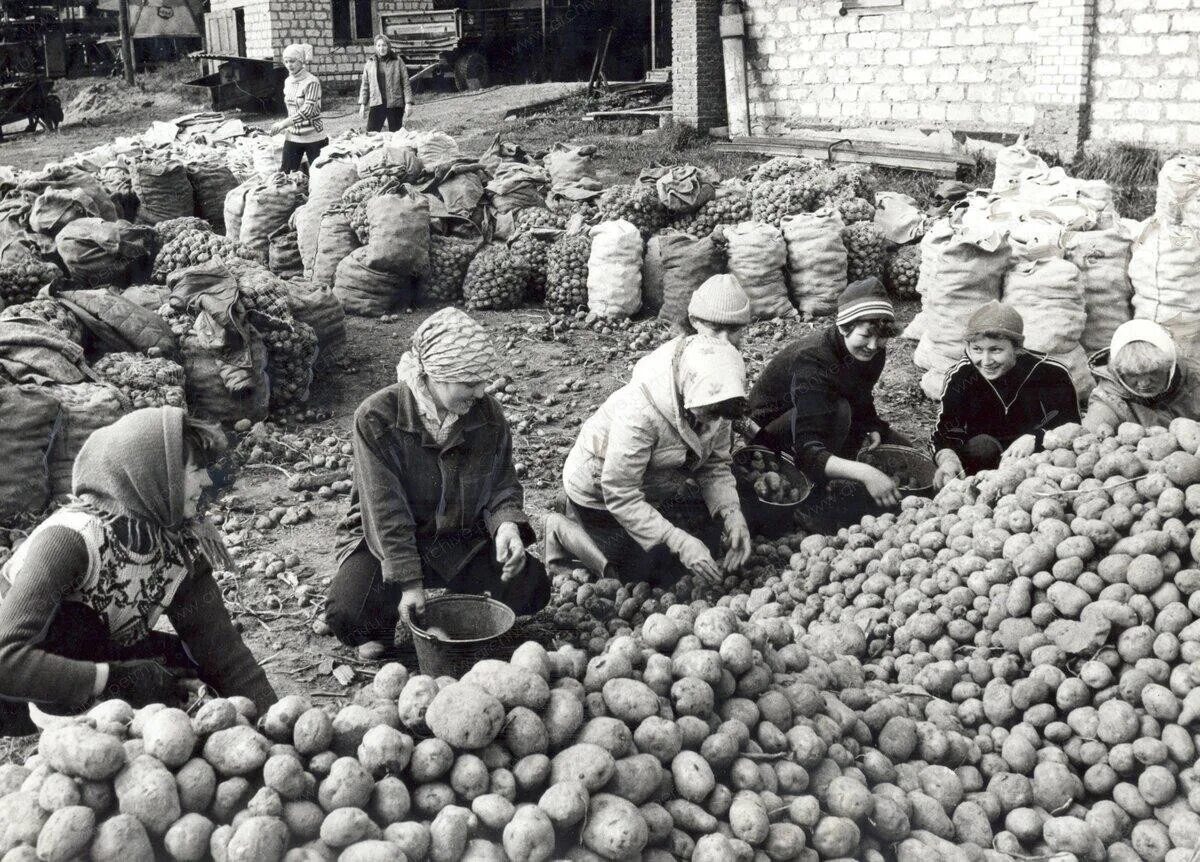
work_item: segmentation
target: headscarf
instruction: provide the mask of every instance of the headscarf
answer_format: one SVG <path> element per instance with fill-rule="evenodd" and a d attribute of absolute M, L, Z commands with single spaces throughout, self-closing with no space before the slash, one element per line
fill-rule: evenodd
<path fill-rule="evenodd" d="M 729 343 L 719 339 L 703 336 L 693 336 L 688 339 L 681 354 L 678 369 L 678 383 L 685 409 L 701 408 L 732 399 L 747 397 L 745 363 L 740 351 Z"/>
<path fill-rule="evenodd" d="M 151 547 L 166 555 L 193 561 L 200 556 L 216 570 L 230 570 L 235 567 L 215 527 L 204 517 L 184 517 L 186 456 L 183 434 L 184 410 L 168 407 L 140 409 L 90 434 L 77 456 L 73 470 L 73 498 L 70 507 L 102 516 L 109 526 L 144 547 Z"/>
<path fill-rule="evenodd" d="M 439 445 L 445 444 L 458 417 L 441 409 L 427 386 L 427 377 L 442 382 L 475 383 L 492 377 L 499 363 L 499 358 L 486 331 L 483 327 L 459 309 L 446 307 L 428 318 L 414 333 L 409 351 L 402 355 L 397 367 L 398 380 L 406 384 L 412 393 L 424 426 Z"/>
<path fill-rule="evenodd" d="M 1178 351 L 1174 340 L 1168 331 L 1161 325 L 1153 321 L 1142 319 L 1133 319 L 1122 324 L 1114 331 L 1110 344 L 1109 356 L 1110 372 L 1121 386 L 1132 393 L 1116 371 L 1114 364 L 1121 349 L 1129 344 L 1140 341 L 1149 343 L 1166 355 L 1172 364 L 1167 390 L 1174 381 L 1178 370 Z M 1161 393 L 1153 397 L 1159 397 Z"/>
<path fill-rule="evenodd" d="M 285 47 L 282 52 L 282 56 L 285 60 L 293 57 L 300 60 L 306 64 L 311 63 L 313 54 L 313 50 L 311 44 L 293 43 Z"/>

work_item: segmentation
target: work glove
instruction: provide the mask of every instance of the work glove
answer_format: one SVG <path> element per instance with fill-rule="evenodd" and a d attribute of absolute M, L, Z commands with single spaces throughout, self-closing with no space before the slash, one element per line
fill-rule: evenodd
<path fill-rule="evenodd" d="M 713 585 L 720 583 L 723 576 L 705 543 L 694 536 L 689 536 L 681 542 L 677 554 L 680 561 L 689 571 Z"/>
<path fill-rule="evenodd" d="M 195 672 L 182 669 L 169 669 L 159 661 L 147 659 L 110 663 L 108 681 L 102 696 L 109 699 L 119 699 L 139 708 L 154 703 L 162 703 L 172 707 L 186 703 L 190 693 L 186 680 L 195 679 Z"/>

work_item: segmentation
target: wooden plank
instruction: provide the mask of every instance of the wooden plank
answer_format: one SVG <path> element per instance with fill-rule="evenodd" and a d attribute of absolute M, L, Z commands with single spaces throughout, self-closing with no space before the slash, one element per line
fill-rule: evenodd
<path fill-rule="evenodd" d="M 975 165 L 975 161 L 971 156 L 958 152 L 949 152 L 878 141 L 849 139 L 839 132 L 815 131 L 805 135 L 735 138 L 729 143 L 744 147 L 749 151 L 765 146 L 803 149 L 818 153 L 818 158 L 827 158 L 830 147 L 834 147 L 834 152 L 852 151 L 864 154 L 908 156 L 919 159 L 951 162 L 965 166 Z"/>
<path fill-rule="evenodd" d="M 940 177 L 955 178 L 960 164 L 958 160 L 935 154 L 906 153 L 897 151 L 890 152 L 864 152 L 848 149 L 834 150 L 832 161 L 844 163 L 860 163 L 928 172 Z M 733 141 L 715 144 L 714 149 L 719 152 L 736 153 L 754 153 L 776 156 L 801 156 L 823 161 L 828 160 L 828 149 L 824 146 L 801 146 L 783 143 L 752 143 Z"/>

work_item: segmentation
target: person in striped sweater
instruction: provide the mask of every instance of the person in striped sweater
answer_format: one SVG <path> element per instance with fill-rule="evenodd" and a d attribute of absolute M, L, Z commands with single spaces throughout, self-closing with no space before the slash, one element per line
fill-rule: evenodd
<path fill-rule="evenodd" d="M 304 159 L 310 167 L 328 141 L 321 115 L 321 85 L 319 79 L 306 68 L 311 56 L 311 50 L 308 46 L 293 44 L 283 50 L 283 63 L 290 73 L 284 84 L 284 99 L 288 117 L 272 125 L 271 134 L 286 133 L 281 170 L 286 173 L 301 170 Z"/>

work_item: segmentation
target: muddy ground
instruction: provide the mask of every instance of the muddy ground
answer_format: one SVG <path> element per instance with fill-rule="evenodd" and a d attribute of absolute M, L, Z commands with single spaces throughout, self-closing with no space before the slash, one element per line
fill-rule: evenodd
<path fill-rule="evenodd" d="M 301 690 L 319 699 L 343 697 L 369 676 L 371 669 L 330 637 L 313 633 L 324 587 L 334 570 L 335 527 L 346 509 L 346 497 L 306 499 L 288 490 L 289 464 L 243 469 L 216 508 L 242 527 L 230 530 L 246 574 L 226 582 L 226 596 L 247 640 L 281 693 Z M 631 332 L 653 331 L 655 345 L 667 335 L 651 321 L 609 333 L 573 329 L 563 341 L 547 340 L 548 313 L 534 308 L 508 313 L 478 313 L 480 321 L 495 332 L 506 363 L 497 373 L 509 382 L 503 398 L 516 434 L 516 455 L 525 482 L 528 509 L 538 526 L 558 495 L 561 465 L 578 427 L 596 406 L 627 378 L 630 367 L 646 350 L 630 349 Z M 539 115 L 506 121 L 504 116 L 514 108 L 578 91 L 578 84 L 502 88 L 418 104 L 412 124 L 417 129 L 441 128 L 457 136 L 465 153 L 481 153 L 497 133 L 532 150 L 544 150 L 561 140 L 594 142 L 600 149 L 599 178 L 610 182 L 629 181 L 648 164 L 687 162 L 713 167 L 726 177 L 739 174 L 761 159 L 716 155 L 706 139 L 692 140 L 675 130 L 644 129 L 635 123 L 595 126 L 579 119 L 587 103 L 581 96 Z M 424 309 L 390 322 L 350 318 L 346 358 L 339 370 L 316 378 L 310 406 L 323 418 L 280 423 L 294 429 L 298 423 L 347 441 L 354 409 L 368 394 L 394 381 L 394 366 L 417 325 L 433 310 Z M 29 169 L 148 126 L 149 122 L 205 107 L 192 90 L 178 89 L 188 70 L 162 73 L 158 91 L 143 80 L 142 88 L 117 101 L 129 109 L 66 126 L 59 134 L 18 136 L 0 145 L 0 162 Z M 916 439 L 926 439 L 935 412 L 918 387 L 920 373 L 911 365 L 912 344 L 897 339 L 889 352 L 888 366 L 877 395 L 883 415 Z M 788 340 L 826 321 L 802 322 L 797 320 L 756 324 L 745 347 L 753 374 Z M 307 504 L 314 514 L 306 523 L 264 530 L 244 527 L 274 507 Z M 326 110 L 332 134 L 359 124 L 351 97 L 326 98 Z M 891 173 L 882 177 L 880 186 L 926 196 L 937 184 L 929 177 Z M 277 559 L 292 563 L 281 573 L 254 572 L 254 561 Z M 901 307 L 903 324 L 917 311 L 915 302 Z M 246 117 L 248 123 L 268 124 L 272 118 Z"/>

